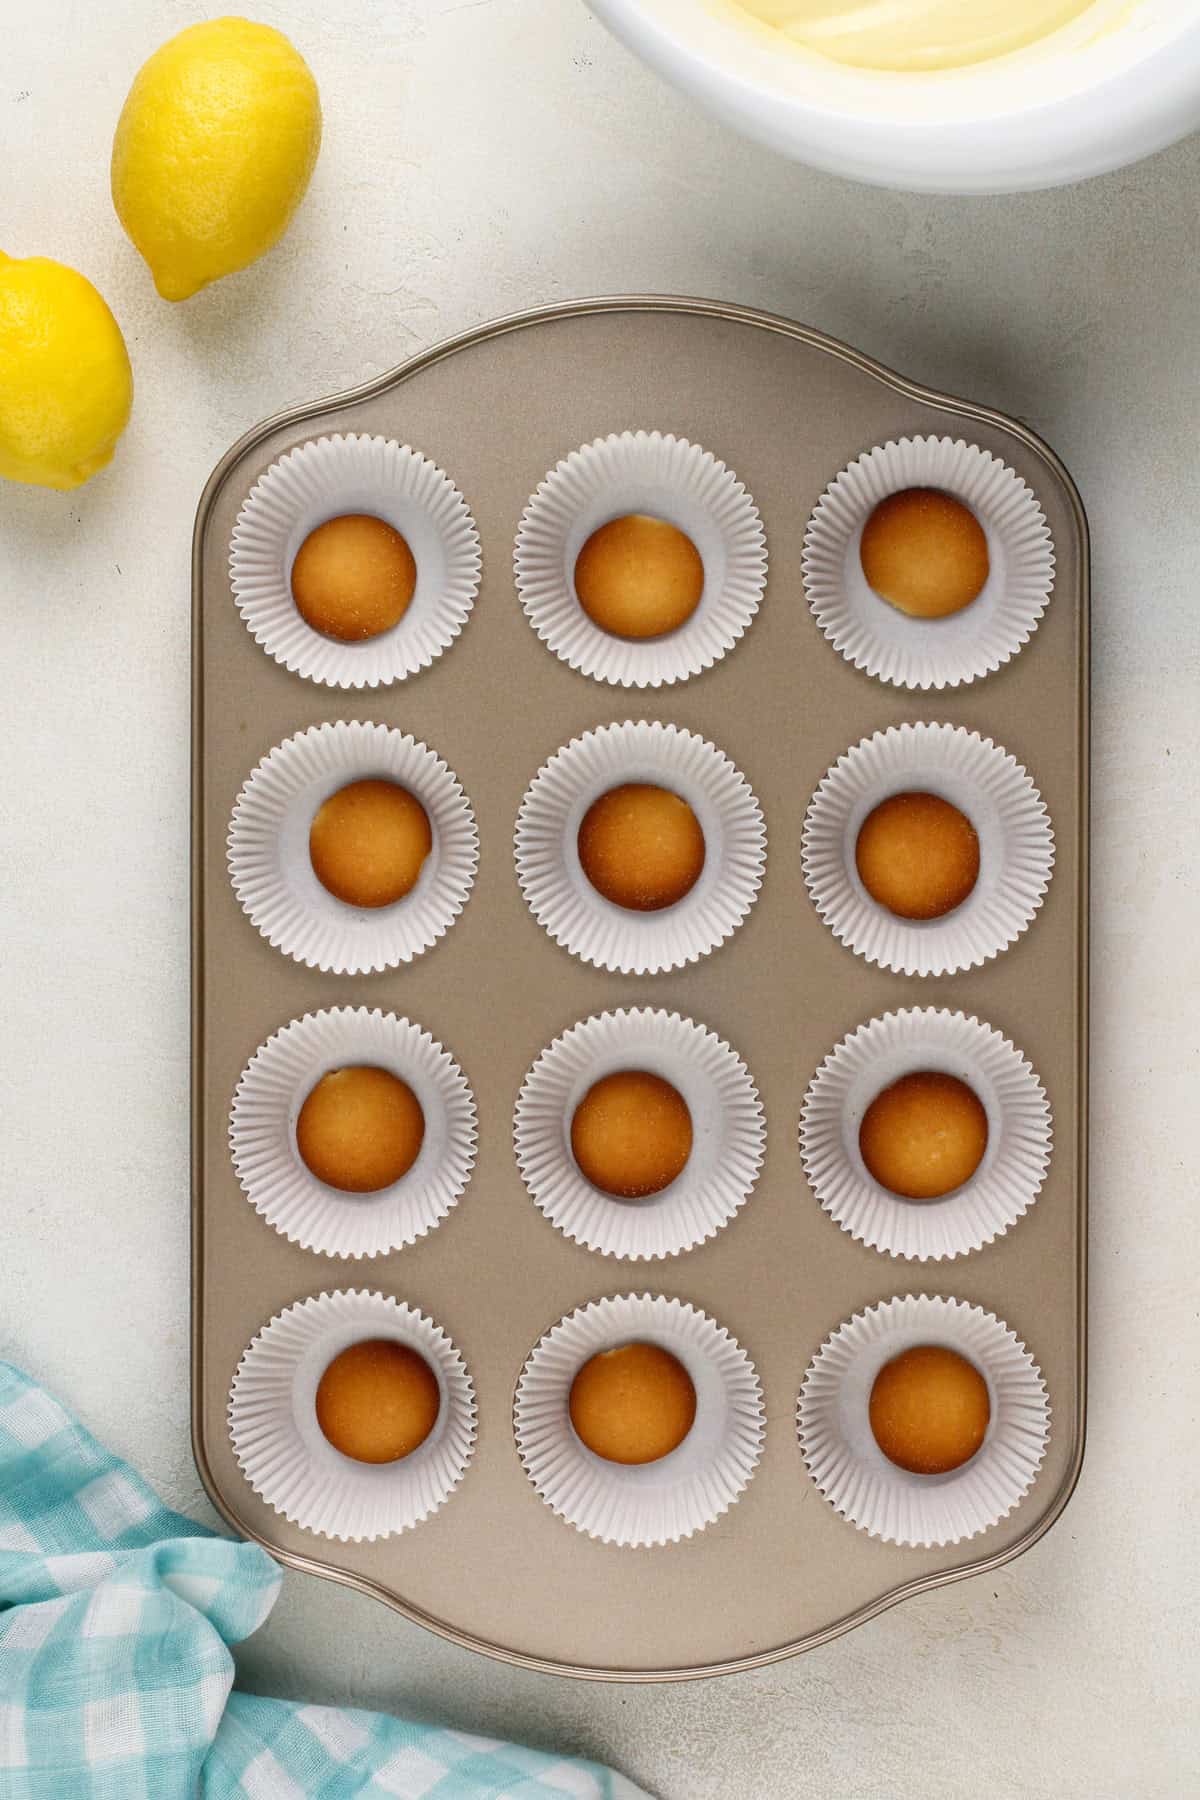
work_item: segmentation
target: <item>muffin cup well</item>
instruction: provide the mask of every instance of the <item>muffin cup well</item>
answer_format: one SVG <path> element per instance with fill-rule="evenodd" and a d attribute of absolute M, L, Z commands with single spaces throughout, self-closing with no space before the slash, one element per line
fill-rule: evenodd
<path fill-rule="evenodd" d="M 765 537 L 757 509 L 740 480 L 709 452 L 671 433 L 628 431 L 598 439 L 569 454 L 542 481 L 522 515 L 514 552 L 516 585 L 526 614 L 541 640 L 567 665 L 595 679 L 628 688 L 660 687 L 695 676 L 722 658 L 749 628 L 760 603 L 768 571 Z M 578 602 L 574 581 L 575 562 L 585 542 L 602 524 L 629 514 L 648 514 L 673 524 L 693 541 L 705 568 L 701 600 L 692 616 L 677 630 L 652 639 L 630 642 L 595 625 Z"/>
<path fill-rule="evenodd" d="M 1053 833 L 1046 808 L 1028 773 L 1003 749 L 965 728 L 921 722 L 888 728 L 850 748 L 827 773 L 808 807 L 803 834 L 803 872 L 817 911 L 840 941 L 871 964 L 909 975 L 942 975 L 976 967 L 1002 952 L 1028 928 L 1044 898 L 1054 861 Z M 869 813 L 887 797 L 906 791 L 932 791 L 968 816 L 979 838 L 980 870 L 974 889 L 957 909 L 939 918 L 912 921 L 894 915 L 868 895 L 855 866 L 856 836 Z"/>
<path fill-rule="evenodd" d="M 240 1360 L 229 1402 L 229 1427 L 236 1458 L 252 1488 L 275 1510 L 300 1527 L 340 1541 L 369 1542 L 416 1526 L 445 1503 L 461 1480 L 474 1448 L 476 1407 L 473 1386 L 461 1357 L 442 1329 L 411 1306 L 377 1292 L 352 1290 L 325 1293 L 290 1305 L 257 1334 Z M 377 1338 L 394 1340 L 422 1356 L 437 1378 L 441 1407 L 431 1434 L 408 1456 L 388 1464 L 362 1464 L 342 1454 L 325 1438 L 316 1419 L 315 1396 L 322 1375 L 333 1358 L 354 1343 Z"/>
<path fill-rule="evenodd" d="M 1046 1451 L 1050 1409 L 1040 1371 L 1013 1332 L 992 1314 L 956 1299 L 910 1295 L 884 1302 L 854 1316 L 827 1339 L 809 1367 L 800 1393 L 797 1418 L 803 1456 L 817 1487 L 844 1518 L 873 1537 L 904 1546 L 929 1548 L 954 1544 L 989 1529 L 1010 1513 L 1032 1486 Z M 974 1456 L 959 1468 L 940 1475 L 913 1474 L 892 1463 L 877 1446 L 869 1420 L 869 1399 L 875 1379 L 884 1365 L 909 1348 L 931 1344 L 953 1349 L 976 1366 L 987 1383 L 991 1414 L 984 1441 Z"/>
<path fill-rule="evenodd" d="M 380 724 L 342 721 L 318 725 L 281 743 L 258 765 L 244 784 L 233 811 L 228 838 L 228 866 L 235 893 L 250 919 L 272 945 L 306 966 L 340 974 L 378 972 L 412 960 L 445 934 L 463 907 L 473 884 L 478 858 L 478 835 L 472 810 L 455 775 L 433 751 L 408 736 Z M 364 910 L 342 903 L 320 883 L 312 867 L 308 845 L 311 820 L 326 798 L 350 783 L 369 778 L 393 781 L 418 798 L 429 817 L 434 842 L 412 892 L 389 906 Z"/>
<path fill-rule="evenodd" d="M 751 1360 L 723 1328 L 688 1304 L 659 1296 L 626 1294 L 581 1307 L 547 1332 L 528 1358 L 517 1387 L 514 1416 L 517 1447 L 529 1479 L 550 1508 L 581 1531 L 604 1542 L 629 1547 L 672 1544 L 710 1525 L 733 1504 L 750 1480 L 761 1454 L 764 1426 L 761 1388 Z M 674 1451 L 658 1461 L 630 1467 L 605 1460 L 588 1450 L 572 1429 L 568 1399 L 576 1372 L 593 1354 L 633 1341 L 649 1342 L 673 1354 L 683 1364 L 695 1387 L 697 1411 L 690 1433 Z"/>
<path fill-rule="evenodd" d="M 1000 1032 L 957 1011 L 911 1008 L 876 1018 L 845 1038 L 825 1060 L 806 1093 L 800 1124 L 801 1157 L 810 1184 L 821 1206 L 852 1238 L 897 1257 L 937 1260 L 973 1252 L 1006 1233 L 1036 1200 L 1049 1165 L 1052 1135 L 1050 1109 L 1036 1074 L 1021 1054 Z M 876 1096 L 903 1075 L 932 1070 L 964 1080 L 983 1105 L 988 1121 L 988 1144 L 980 1166 L 968 1182 L 937 1200 L 909 1200 L 889 1191 L 868 1172 L 858 1144 L 863 1115 Z"/>
<path fill-rule="evenodd" d="M 730 1221 L 752 1192 L 762 1163 L 765 1141 L 763 1110 L 747 1068 L 730 1046 L 704 1027 L 665 1011 L 634 1009 L 601 1014 L 580 1023 L 556 1039 L 540 1056 L 523 1083 L 515 1114 L 515 1149 L 520 1172 L 537 1206 L 566 1237 L 604 1254 L 631 1260 L 661 1258 L 682 1253 L 711 1238 Z M 660 1192 L 630 1201 L 601 1192 L 582 1174 L 571 1152 L 571 1125 L 575 1110 L 592 1084 L 608 1074 L 631 1069 L 648 1071 L 671 1083 L 686 1101 L 693 1123 L 693 1149 L 681 1174 Z"/>
<path fill-rule="evenodd" d="M 414 449 L 381 437 L 352 434 L 313 439 L 282 456 L 256 483 L 242 505 L 232 535 L 229 564 L 234 600 L 252 635 L 269 655 L 298 675 L 339 689 L 376 688 L 403 680 L 433 663 L 462 631 L 478 592 L 481 564 L 479 534 L 462 494 L 438 467 Z M 302 543 L 319 524 L 348 513 L 366 513 L 385 520 L 406 539 L 416 564 L 416 587 L 402 619 L 389 631 L 361 641 L 341 642 L 312 628 L 297 609 L 291 590 L 291 568 Z"/>
<path fill-rule="evenodd" d="M 917 437 L 891 441 L 864 454 L 837 475 L 818 503 L 806 531 L 802 566 L 805 590 L 818 625 L 842 655 L 856 667 L 881 680 L 907 689 L 952 688 L 988 675 L 1015 656 L 1036 629 L 1054 588 L 1054 544 L 1037 498 L 1021 478 L 989 452 L 958 439 Z M 987 538 L 990 572 L 980 595 L 959 613 L 936 619 L 910 618 L 873 592 L 861 566 L 860 545 L 864 526 L 877 505 L 888 496 L 909 488 L 933 488 L 950 494 L 971 508 Z"/>
<path fill-rule="evenodd" d="M 642 721 L 611 724 L 574 739 L 541 768 L 525 795 L 516 824 L 515 849 L 518 880 L 531 911 L 553 939 L 583 961 L 613 972 L 651 974 L 684 966 L 711 952 L 735 931 L 752 907 L 761 883 L 766 854 L 766 835 L 761 810 L 745 778 L 717 746 L 674 725 Z M 705 838 L 705 865 L 695 885 L 680 901 L 657 912 L 636 913 L 611 903 L 594 888 L 581 867 L 576 839 L 585 813 L 598 796 L 623 783 L 650 783 L 672 790 L 692 807 Z"/>
<path fill-rule="evenodd" d="M 258 1212 L 281 1234 L 313 1252 L 347 1258 L 377 1256 L 408 1246 L 435 1227 L 457 1202 L 468 1183 L 475 1158 L 476 1114 L 474 1099 L 461 1070 L 442 1046 L 416 1024 L 379 1010 L 340 1008 L 306 1015 L 279 1030 L 258 1049 L 239 1079 L 230 1118 L 230 1153 L 243 1190 Z M 317 1178 L 301 1159 L 296 1142 L 297 1118 L 306 1098 L 323 1075 L 350 1065 L 379 1067 L 409 1084 L 424 1114 L 424 1137 L 415 1163 L 400 1180 L 368 1194 L 340 1191 Z"/>

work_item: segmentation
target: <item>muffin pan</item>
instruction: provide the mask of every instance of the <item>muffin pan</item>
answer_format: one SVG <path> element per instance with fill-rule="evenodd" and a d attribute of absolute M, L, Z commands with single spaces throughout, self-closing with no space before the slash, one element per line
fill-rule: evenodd
<path fill-rule="evenodd" d="M 228 1522 L 290 1565 L 356 1585 L 457 1642 L 536 1668 L 613 1680 L 678 1678 L 755 1666 L 816 1645 L 910 1594 L 1006 1562 L 1046 1532 L 1068 1501 L 1083 1455 L 1086 1099 L 1087 537 L 1080 499 L 1060 462 L 1020 423 L 905 381 L 856 352 L 784 320 L 716 303 L 637 298 L 581 302 L 496 323 L 433 350 L 369 387 L 270 419 L 229 451 L 202 496 L 194 541 L 193 894 L 193 1442 L 203 1482 Z M 1053 542 L 1053 591 L 1030 637 L 959 685 L 905 688 L 871 676 L 822 632 L 823 595 L 805 587 L 805 532 L 830 484 L 874 448 L 924 439 L 976 446 L 1028 487 Z M 698 672 L 585 673 L 521 605 L 513 549 L 531 498 L 571 454 L 615 434 L 671 435 L 718 460 L 758 514 L 768 559 L 765 591 L 718 659 L 697 655 Z M 478 592 L 436 653 L 333 685 L 248 629 L 231 582 L 230 549 L 246 498 L 291 451 L 340 434 L 411 447 L 448 481 L 483 555 Z M 1026 772 L 1052 831 L 1052 877 L 1021 887 L 1019 933 L 1000 925 L 960 954 L 856 954 L 815 906 L 810 803 L 841 758 L 873 737 L 922 724 L 954 728 Z M 573 954 L 540 923 L 519 879 L 513 838 L 526 795 L 554 757 L 589 734 L 644 721 L 713 748 L 749 837 L 730 917 L 678 944 Z M 418 946 L 295 941 L 244 911 L 229 874 L 227 836 L 243 784 L 279 746 L 342 722 L 375 735 L 461 787 L 460 886 Z M 271 1203 L 242 1191 L 229 1137 L 235 1094 L 257 1051 L 310 1015 L 356 1008 L 448 1056 L 474 1112 L 462 1120 L 460 1168 L 427 1221 L 405 1212 L 356 1237 L 271 1215 L 276 1187 L 288 1198 L 286 1095 L 262 1127 L 279 1166 Z M 1044 1143 L 1020 1203 L 948 1231 L 879 1230 L 813 1193 L 802 1157 L 800 1117 L 819 1070 L 871 1021 L 936 1008 L 930 1041 L 952 1059 L 968 1038 L 1034 1094 Z M 571 1210 L 570 1172 L 534 1155 L 528 1091 L 522 1143 L 513 1143 L 518 1099 L 537 1065 L 553 1074 L 584 1021 L 647 1011 L 668 1050 L 695 1028 L 717 1077 L 728 1062 L 749 1132 L 734 1188 L 695 1229 L 610 1235 Z M 731 1367 L 728 1409 L 713 1400 L 724 1485 L 699 1521 L 658 1483 L 595 1515 L 553 1486 L 562 1401 L 543 1380 L 587 1323 L 645 1314 L 710 1335 Z M 890 1488 L 839 1495 L 837 1434 L 868 1462 L 848 1351 L 912 1315 L 985 1331 L 1000 1360 L 983 1371 L 1006 1407 L 1007 1366 L 1048 1435 L 991 1513 Z M 303 1405 L 287 1437 L 290 1500 L 272 1507 L 245 1473 L 247 1427 L 259 1462 L 272 1463 L 246 1348 L 280 1314 L 304 1371 L 277 1398 L 316 1386 L 327 1317 L 340 1349 L 361 1313 L 443 1347 L 447 1431 L 406 1481 L 347 1481 Z M 254 853 L 295 899 L 291 837 L 272 866 L 268 833 Z M 241 1464 L 229 1431 L 235 1377 L 241 1394 Z M 523 1180 L 517 1151 L 544 1172 L 538 1203 Z M 268 794 L 294 837 L 293 800 Z M 278 1358 L 256 1361 L 280 1387 Z M 889 1052 L 902 1028 L 876 1027 Z"/>

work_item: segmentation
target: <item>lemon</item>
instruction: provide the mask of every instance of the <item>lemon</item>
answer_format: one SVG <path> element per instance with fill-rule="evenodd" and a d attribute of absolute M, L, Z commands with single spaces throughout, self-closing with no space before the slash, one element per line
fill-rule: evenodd
<path fill-rule="evenodd" d="M 132 402 L 132 370 L 121 331 L 103 298 L 84 276 L 57 261 L 40 257 L 17 260 L 0 252 L 0 477 L 60 489 L 76 488 L 106 465 L 127 422 Z"/>
<path fill-rule="evenodd" d="M 230 17 L 188 27 L 157 50 L 138 72 L 123 107 L 114 138 L 111 173 L 113 202 L 123 227 L 149 266 L 159 293 L 169 300 L 184 300 L 211 282 L 254 262 L 282 236 L 307 187 L 320 145 L 321 117 L 317 86 L 307 65 L 285 36 L 270 27 Z"/>

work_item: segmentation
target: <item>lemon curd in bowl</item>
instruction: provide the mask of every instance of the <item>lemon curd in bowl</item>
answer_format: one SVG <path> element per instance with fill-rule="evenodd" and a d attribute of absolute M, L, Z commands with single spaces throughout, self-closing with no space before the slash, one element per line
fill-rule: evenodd
<path fill-rule="evenodd" d="M 942 70 L 978 63 L 1032 48 L 1089 13 L 1095 22 L 1106 9 L 1105 0 L 725 0 L 732 10 L 777 34 L 794 46 L 851 66 L 887 71 Z"/>

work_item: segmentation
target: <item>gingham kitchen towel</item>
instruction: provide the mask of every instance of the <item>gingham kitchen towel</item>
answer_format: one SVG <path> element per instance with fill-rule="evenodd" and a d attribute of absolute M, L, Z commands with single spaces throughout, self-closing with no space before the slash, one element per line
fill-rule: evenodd
<path fill-rule="evenodd" d="M 0 1800 L 384 1800 L 638 1800 L 642 1790 L 597 1764 L 377 1714 L 275 1701 L 231 1691 L 234 1667 L 229 1647 L 251 1634 L 272 1610 L 282 1573 L 259 1546 L 226 1540 L 164 1507 L 140 1476 L 97 1443 L 51 1396 L 10 1365 L 0 1362 Z"/>

